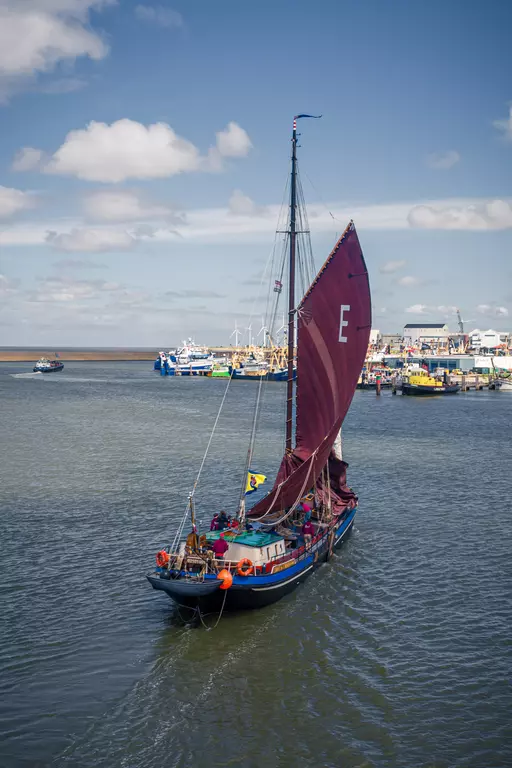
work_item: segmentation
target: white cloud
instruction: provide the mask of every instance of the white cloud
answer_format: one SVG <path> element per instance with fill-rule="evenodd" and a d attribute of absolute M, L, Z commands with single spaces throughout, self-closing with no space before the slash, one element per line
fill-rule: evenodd
<path fill-rule="evenodd" d="M 460 161 L 460 156 L 458 152 L 454 150 L 450 150 L 445 152 L 436 152 L 428 155 L 426 159 L 427 165 L 433 169 L 446 170 L 451 168 Z"/>
<path fill-rule="evenodd" d="M 395 272 L 399 270 L 405 266 L 406 262 L 405 260 L 392 260 L 387 262 L 378 269 L 383 274 L 390 274 Z"/>
<path fill-rule="evenodd" d="M 170 28 L 183 26 L 183 18 L 180 13 L 172 9 L 159 6 L 138 5 L 135 9 L 135 16 L 142 21 L 152 22 L 160 26 Z"/>
<path fill-rule="evenodd" d="M 37 289 L 28 293 L 28 301 L 40 303 L 70 303 L 85 300 L 87 301 L 97 299 L 103 294 L 109 294 L 116 293 L 123 288 L 119 284 L 102 280 L 78 280 L 68 277 L 50 277 L 39 281 Z"/>
<path fill-rule="evenodd" d="M 405 309 L 405 312 L 409 314 L 420 315 L 424 315 L 429 313 L 429 306 L 422 304 L 415 304 Z"/>
<path fill-rule="evenodd" d="M 419 278 L 412 276 L 408 275 L 402 277 L 398 279 L 397 284 L 406 287 L 411 287 L 419 284 L 420 282 Z"/>
<path fill-rule="evenodd" d="M 281 205 L 270 205 L 262 207 L 253 215 L 234 215 L 227 205 L 222 208 L 187 209 L 186 216 L 170 225 L 168 220 L 151 219 L 125 224 L 120 228 L 126 237 L 126 229 L 135 240 L 149 240 L 153 243 L 174 242 L 179 238 L 181 243 L 212 242 L 226 243 L 267 242 L 273 237 L 281 209 Z M 412 207 L 411 203 L 392 203 L 385 205 L 371 205 L 343 204 L 330 201 L 324 205 L 319 203 L 308 207 L 312 234 L 326 233 L 333 238 L 340 226 L 339 222 L 354 220 L 359 231 L 395 231 L 411 229 L 407 217 Z M 72 228 L 82 229 L 85 223 L 79 219 L 73 220 L 59 219 L 37 223 L 11 224 L 0 229 L 0 245 L 8 246 L 45 244 L 48 231 L 67 234 Z M 473 200 L 431 201 L 430 206 L 440 210 L 456 206 L 465 207 L 476 204 Z M 395 271 L 404 266 L 399 262 L 389 262 L 379 269 L 385 273 Z M 327 210 L 330 210 L 335 218 L 335 222 Z M 478 201 L 478 205 L 483 205 L 484 201 Z M 151 205 L 141 202 L 142 206 Z M 484 204 L 492 204 L 492 200 Z"/>
<path fill-rule="evenodd" d="M 410 226 L 416 228 L 446 230 L 496 230 L 512 228 L 512 203 L 508 200 L 495 199 L 484 201 L 452 202 L 448 201 L 437 204 L 429 204 L 417 205 L 410 209 L 407 219 Z"/>
<path fill-rule="evenodd" d="M 494 121 L 493 126 L 498 130 L 502 132 L 505 140 L 512 141 L 512 104 L 509 108 L 509 114 L 507 119 Z"/>
<path fill-rule="evenodd" d="M 230 122 L 224 130 L 216 133 L 216 142 L 219 153 L 224 157 L 245 157 L 253 146 L 248 135 L 244 129 L 234 122 Z"/>
<path fill-rule="evenodd" d="M 84 180 L 107 182 L 121 182 L 131 177 L 140 179 L 161 178 L 185 172 L 198 171 L 200 164 L 200 155 L 198 149 L 190 142 L 178 136 L 169 125 L 162 123 L 145 126 L 129 119 L 121 119 L 109 125 L 93 121 L 85 129 L 72 131 L 68 134 L 64 143 L 56 152 L 45 170 L 50 173 L 76 176 Z"/>
<path fill-rule="evenodd" d="M 30 147 L 24 147 L 19 150 L 14 159 L 12 165 L 12 170 L 20 172 L 35 170 L 39 168 L 45 154 L 41 150 Z"/>
<path fill-rule="evenodd" d="M 95 192 L 84 199 L 84 206 L 87 217 L 93 220 L 112 221 L 130 221 L 134 222 L 148 220 L 159 219 L 183 223 L 183 216 L 169 206 L 149 204 L 143 201 L 136 193 L 125 190 Z"/>
<path fill-rule="evenodd" d="M 116 183 L 131 178 L 146 179 L 167 177 L 188 172 L 222 170 L 222 157 L 242 157 L 249 151 L 251 143 L 245 131 L 235 123 L 230 123 L 225 130 L 217 134 L 217 145 L 204 158 L 193 143 L 177 135 L 168 124 L 158 123 L 147 126 L 126 118 L 110 124 L 92 121 L 85 129 L 71 131 L 43 170 L 47 173 L 75 176 L 84 180 Z"/>
<path fill-rule="evenodd" d="M 0 218 L 7 218 L 21 211 L 34 207 L 36 201 L 35 196 L 17 189 L 0 186 Z"/>
<path fill-rule="evenodd" d="M 240 190 L 234 190 L 228 202 L 229 211 L 234 215 L 241 216 L 255 216 L 264 214 L 265 210 L 263 207 L 259 206 L 249 197 Z"/>
<path fill-rule="evenodd" d="M 479 314 L 489 317 L 509 317 L 509 311 L 506 307 L 502 306 L 493 305 L 487 304 L 479 304 L 476 309 Z"/>
<path fill-rule="evenodd" d="M 9 298 L 13 295 L 17 293 L 15 283 L 4 275 L 0 273 L 0 297 L 5 300 Z"/>
<path fill-rule="evenodd" d="M 98 34 L 88 26 L 88 10 L 94 7 L 98 8 L 109 3 L 102 0 L 5 0 L 0 0 L 0 95 L 4 100 L 23 83 L 40 73 L 52 71 L 60 61 L 75 61 L 79 57 L 85 56 L 95 60 L 101 59 L 107 55 L 108 47 Z"/>
<path fill-rule="evenodd" d="M 457 314 L 457 308 L 454 306 L 440 305 L 436 308 L 439 313 L 445 317 L 450 317 Z"/>
<path fill-rule="evenodd" d="M 66 233 L 47 232 L 46 242 L 58 250 L 69 252 L 91 252 L 124 251 L 134 246 L 135 240 L 128 232 L 119 230 L 111 229 L 76 228 Z"/>

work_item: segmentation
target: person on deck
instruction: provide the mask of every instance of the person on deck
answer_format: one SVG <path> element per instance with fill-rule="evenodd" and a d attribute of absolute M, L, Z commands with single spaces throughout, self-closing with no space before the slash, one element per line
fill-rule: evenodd
<path fill-rule="evenodd" d="M 212 547 L 215 558 L 219 560 L 223 560 L 225 554 L 229 547 L 228 543 L 225 541 L 223 532 L 221 533 L 219 538 L 214 542 Z"/>
<path fill-rule="evenodd" d="M 315 532 L 314 526 L 310 519 L 306 522 L 305 522 L 302 528 L 302 534 L 303 534 L 306 547 L 311 544 L 312 538 Z"/>
<path fill-rule="evenodd" d="M 218 526 L 217 530 L 221 531 L 227 528 L 228 526 L 228 518 L 226 512 L 222 509 L 218 518 Z"/>
<path fill-rule="evenodd" d="M 218 517 L 219 519 L 219 513 L 215 513 L 211 521 L 210 527 L 210 531 L 214 531 L 218 530 L 219 526 L 219 522 Z"/>

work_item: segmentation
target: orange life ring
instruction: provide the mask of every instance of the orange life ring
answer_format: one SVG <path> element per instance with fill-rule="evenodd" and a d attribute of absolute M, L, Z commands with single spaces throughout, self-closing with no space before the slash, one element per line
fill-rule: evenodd
<path fill-rule="evenodd" d="M 254 567 L 252 561 L 247 558 L 243 558 L 238 562 L 237 567 L 237 571 L 238 575 L 243 576 L 247 576 L 251 575 L 254 571 Z"/>
<path fill-rule="evenodd" d="M 160 550 L 156 555 L 156 562 L 158 567 L 163 567 L 167 565 L 169 563 L 170 559 L 170 555 L 164 550 Z"/>

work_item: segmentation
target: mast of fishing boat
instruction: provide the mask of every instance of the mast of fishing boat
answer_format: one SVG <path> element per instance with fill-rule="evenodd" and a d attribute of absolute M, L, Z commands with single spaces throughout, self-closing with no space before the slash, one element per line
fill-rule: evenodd
<path fill-rule="evenodd" d="M 288 372 L 287 387 L 286 430 L 285 448 L 288 453 L 292 450 L 292 433 L 293 429 L 292 422 L 293 400 L 293 372 L 295 337 L 295 269 L 296 247 L 296 171 L 297 160 L 296 156 L 297 140 L 297 117 L 294 117 L 292 139 L 292 156 L 290 202 L 289 257 L 288 306 L 288 339 L 287 368 Z"/>

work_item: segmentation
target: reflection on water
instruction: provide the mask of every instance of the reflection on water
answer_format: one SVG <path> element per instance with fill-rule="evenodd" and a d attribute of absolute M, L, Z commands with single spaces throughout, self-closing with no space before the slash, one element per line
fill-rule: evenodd
<path fill-rule="evenodd" d="M 360 493 L 360 510 L 353 535 L 335 557 L 293 595 L 260 611 L 225 616 L 213 632 L 181 624 L 171 601 L 151 589 L 143 577 L 183 510 L 226 384 L 222 381 L 152 376 L 150 364 L 68 363 L 47 388 L 28 377 L 14 378 L 12 365 L 0 364 L 2 415 L 0 476 L 2 620 L 0 627 L 0 720 L 2 765 L 149 768 L 153 766 L 398 766 L 506 766 L 512 764 L 510 715 L 511 523 L 509 434 L 512 412 L 512 396 L 483 392 L 427 401 L 358 392 L 343 431 L 350 482 Z M 256 388 L 251 381 L 233 383 L 204 472 L 198 502 L 204 518 L 236 501 Z M 285 387 L 268 384 L 256 460 L 271 473 L 282 452 L 281 418 Z"/>

